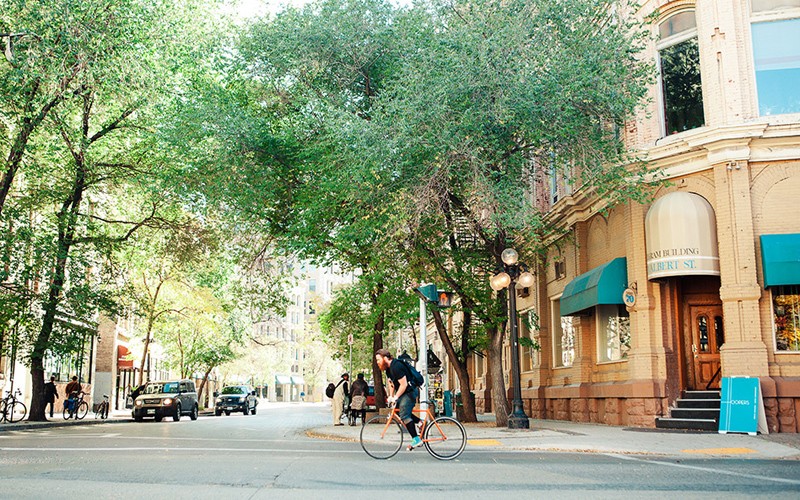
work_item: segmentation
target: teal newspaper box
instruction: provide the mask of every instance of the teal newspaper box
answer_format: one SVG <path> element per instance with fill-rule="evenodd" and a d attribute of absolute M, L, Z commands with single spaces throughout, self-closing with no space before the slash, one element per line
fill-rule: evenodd
<path fill-rule="evenodd" d="M 754 377 L 723 377 L 721 391 L 719 433 L 735 432 L 740 433 L 756 434 L 759 428 L 759 409 L 764 407 L 761 399 L 759 378 Z"/>

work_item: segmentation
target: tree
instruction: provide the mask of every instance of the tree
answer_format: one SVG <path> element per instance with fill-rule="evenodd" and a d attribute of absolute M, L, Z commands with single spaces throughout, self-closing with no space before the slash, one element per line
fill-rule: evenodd
<path fill-rule="evenodd" d="M 623 149 L 618 131 L 642 99 L 652 69 L 635 59 L 643 33 L 617 16 L 614 4 L 587 0 L 530 1 L 522 0 L 430 1 L 399 10 L 382 1 L 327 0 L 288 10 L 253 27 L 238 47 L 244 61 L 235 68 L 248 81 L 231 86 L 239 103 L 221 123 L 251 123 L 238 138 L 228 132 L 239 152 L 224 177 L 227 190 L 217 195 L 289 247 L 321 262 L 338 261 L 376 277 L 367 293 L 375 320 L 373 347 L 380 345 L 387 322 L 379 307 L 390 287 L 420 279 L 443 282 L 457 293 L 466 318 L 457 344 L 443 340 L 463 386 L 470 382 L 464 364 L 470 350 L 485 345 L 489 352 L 493 404 L 499 425 L 505 425 L 508 409 L 502 366 L 502 348 L 508 315 L 505 293 L 492 294 L 487 279 L 501 263 L 500 254 L 506 246 L 516 245 L 529 263 L 537 263 L 549 241 L 564 231 L 561 221 L 550 220 L 540 208 L 529 203 L 527 194 L 548 176 L 559 176 L 610 206 L 622 200 L 641 199 L 640 181 L 646 169 Z M 383 275 L 394 262 L 405 263 L 401 271 Z"/>
<path fill-rule="evenodd" d="M 206 45 L 198 37 L 203 31 L 194 20 L 202 11 L 196 2 L 184 2 L 179 5 L 158 4 L 137 0 L 109 0 L 99 3 L 78 3 L 62 0 L 38 7 L 59 18 L 57 25 L 78 38 L 80 43 L 76 48 L 57 30 L 49 31 L 47 43 L 75 55 L 82 69 L 74 77 L 75 90 L 62 96 L 57 110 L 51 107 L 47 130 L 40 130 L 37 138 L 28 140 L 28 150 L 34 140 L 38 160 L 27 170 L 24 201 L 40 213 L 53 204 L 59 207 L 53 219 L 53 231 L 45 241 L 48 245 L 38 250 L 52 260 L 40 278 L 46 285 L 41 302 L 41 324 L 29 350 L 33 386 L 30 420 L 44 420 L 43 389 L 43 361 L 50 348 L 63 344 L 63 338 L 56 326 L 60 315 L 77 313 L 82 318 L 90 317 L 98 311 L 115 312 L 114 287 L 103 287 L 116 280 L 97 276 L 113 268 L 113 252 L 143 226 L 159 228 L 172 224 L 161 209 L 170 206 L 170 193 L 161 182 L 165 164 L 158 162 L 165 155 L 155 154 L 152 138 L 159 119 L 159 102 L 166 102 L 183 78 L 188 56 Z"/>

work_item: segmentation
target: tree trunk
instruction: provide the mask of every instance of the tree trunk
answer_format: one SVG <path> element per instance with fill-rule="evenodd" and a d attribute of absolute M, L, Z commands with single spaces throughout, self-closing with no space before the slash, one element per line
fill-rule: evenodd
<path fill-rule="evenodd" d="M 201 398 L 205 387 L 207 383 L 208 377 L 210 373 L 216 365 L 211 364 L 208 368 L 204 374 L 203 378 L 201 381 L 200 386 L 197 392 L 198 396 L 198 400 L 200 401 L 201 409 L 205 409 L 206 407 L 205 400 Z"/>
<path fill-rule="evenodd" d="M 470 392 L 471 384 L 469 373 L 467 367 L 465 354 L 463 361 L 459 359 L 447 332 L 440 311 L 434 309 L 433 314 L 434 322 L 446 352 L 457 375 L 462 394 L 463 422 L 477 422 L 475 403 L 474 399 L 466 395 Z M 462 332 L 462 336 L 468 332 Z"/>
<path fill-rule="evenodd" d="M 375 403 L 377 408 L 386 408 L 386 398 L 385 389 L 383 383 L 383 376 L 382 371 L 378 366 L 374 354 L 375 351 L 383 348 L 383 331 L 385 327 L 385 319 L 382 313 L 375 324 L 375 330 L 373 334 L 373 350 L 372 363 Z"/>
<path fill-rule="evenodd" d="M 490 333 L 489 356 L 489 373 L 492 381 L 491 388 L 492 401 L 497 427 L 507 427 L 508 423 L 508 417 L 510 410 L 505 387 L 502 360 L 502 353 L 504 336 L 503 331 L 495 328 L 487 333 Z"/>
<path fill-rule="evenodd" d="M 69 197 L 63 204 L 58 216 L 59 225 L 56 260 L 51 283 L 49 287 L 48 297 L 43 305 L 43 317 L 42 326 L 35 342 L 31 355 L 32 394 L 29 421 L 46 421 L 44 395 L 44 370 L 43 363 L 50 340 L 61 295 L 65 282 L 68 257 L 75 235 L 75 225 L 85 186 L 85 172 L 83 163 L 79 161 L 72 191 Z"/>

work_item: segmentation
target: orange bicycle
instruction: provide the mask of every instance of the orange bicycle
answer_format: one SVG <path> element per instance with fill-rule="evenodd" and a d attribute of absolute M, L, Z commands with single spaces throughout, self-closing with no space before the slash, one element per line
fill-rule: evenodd
<path fill-rule="evenodd" d="M 453 418 L 442 416 L 435 418 L 429 406 L 428 410 L 423 411 L 415 408 L 414 413 L 418 415 L 422 421 L 419 433 L 426 449 L 434 457 L 441 460 L 451 460 L 459 456 L 465 448 L 467 440 L 466 431 L 462 424 Z M 398 410 L 395 406 L 389 415 L 379 415 L 370 419 L 361 427 L 360 442 L 363 449 L 370 456 L 377 459 L 388 459 L 394 456 L 402 448 L 404 436 L 407 431 L 398 414 Z"/>

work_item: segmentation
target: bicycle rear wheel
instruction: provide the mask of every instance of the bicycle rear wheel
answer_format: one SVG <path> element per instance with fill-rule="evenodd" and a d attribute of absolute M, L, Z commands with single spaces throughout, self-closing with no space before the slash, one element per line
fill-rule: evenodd
<path fill-rule="evenodd" d="M 379 415 L 370 419 L 367 423 L 362 426 L 360 436 L 360 443 L 365 452 L 372 457 L 378 459 L 388 459 L 395 455 L 401 449 L 403 440 L 403 431 L 398 421 L 387 415 Z"/>
<path fill-rule="evenodd" d="M 453 418 L 447 417 L 438 417 L 432 422 L 426 425 L 423 441 L 426 448 L 431 455 L 440 460 L 450 460 L 459 456 L 465 448 L 467 439 L 466 432 L 462 424 Z"/>
<path fill-rule="evenodd" d="M 82 419 L 85 417 L 88 412 L 88 403 L 84 401 L 82 402 L 81 402 L 76 411 L 76 418 L 78 419 Z"/>
<path fill-rule="evenodd" d="M 27 409 L 23 402 L 16 401 L 7 407 L 6 417 L 9 422 L 20 421 L 24 419 L 27 413 Z"/>
<path fill-rule="evenodd" d="M 97 408 L 94 413 L 95 420 L 96 419 L 105 419 L 105 414 L 104 416 L 105 408 L 105 404 L 101 403 Z"/>

